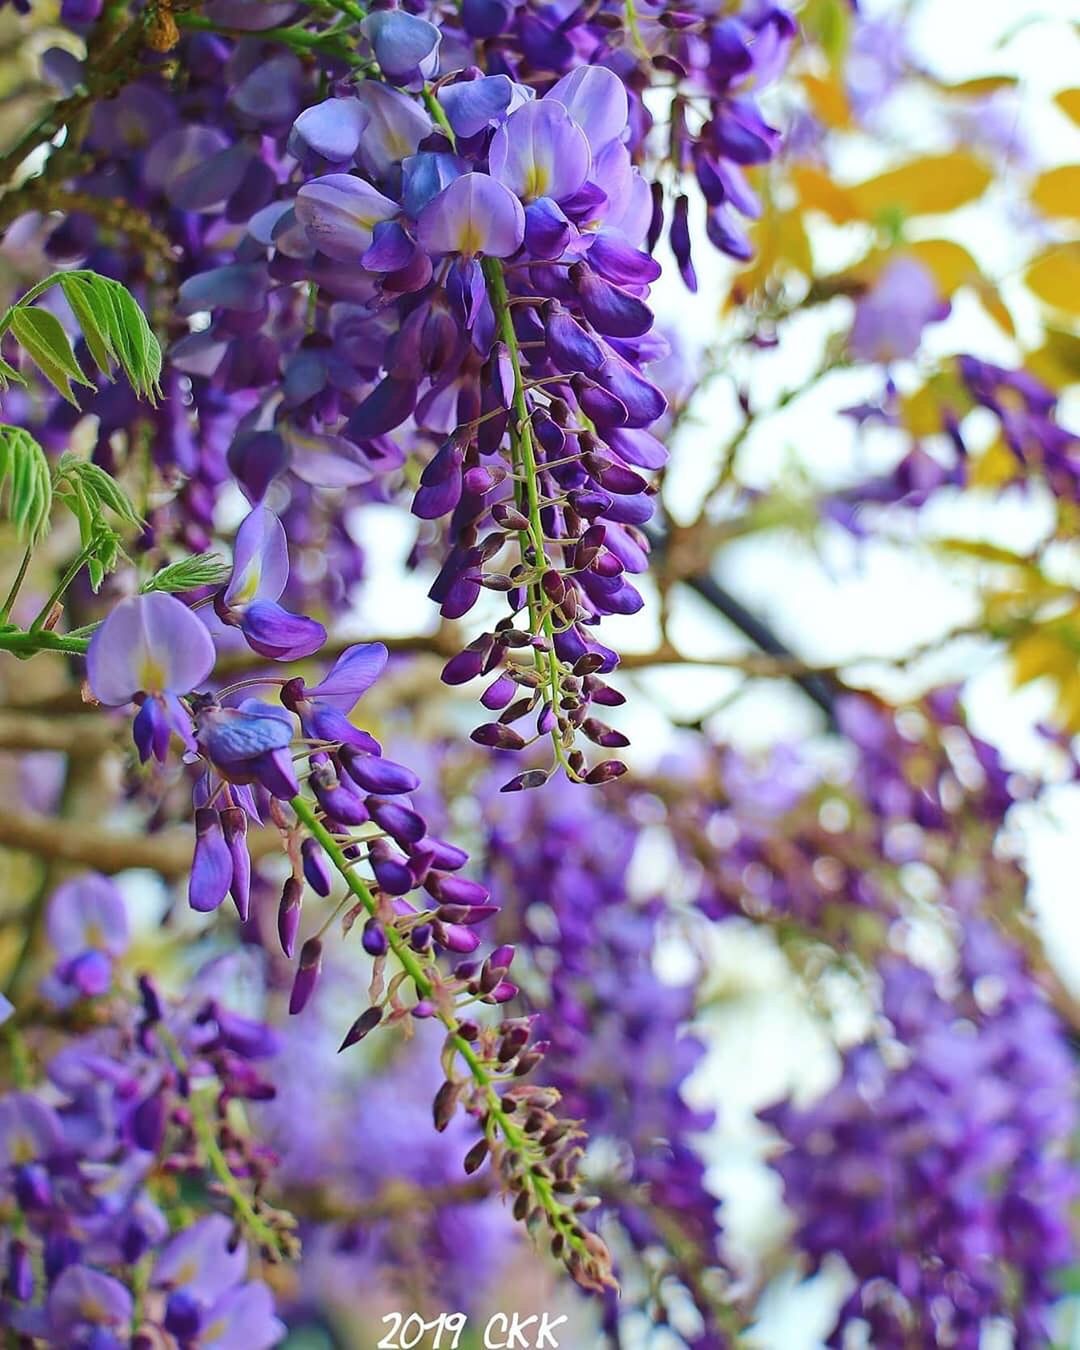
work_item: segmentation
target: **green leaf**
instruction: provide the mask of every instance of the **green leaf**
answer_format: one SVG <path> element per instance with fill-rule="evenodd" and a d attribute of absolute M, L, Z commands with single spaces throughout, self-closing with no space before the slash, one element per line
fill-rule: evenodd
<path fill-rule="evenodd" d="M 7 362 L 0 358 L 0 391 L 6 390 L 11 383 L 25 385 L 26 381 L 18 371 Z"/>
<path fill-rule="evenodd" d="M 62 275 L 60 284 L 79 322 L 94 360 L 106 375 L 110 374 L 113 360 L 117 360 L 136 392 L 153 402 L 160 394 L 161 352 L 160 347 L 141 309 L 129 291 L 119 282 L 88 271 L 77 271 Z"/>
<path fill-rule="evenodd" d="M 81 272 L 62 275 L 60 286 L 81 329 L 91 355 L 99 368 L 105 375 L 110 375 L 116 353 L 110 334 L 111 320 L 111 309 L 107 303 L 103 304 L 93 284 Z"/>
<path fill-rule="evenodd" d="M 57 491 L 62 494 L 66 485 L 71 484 L 88 503 L 93 514 L 100 514 L 100 509 L 106 507 L 112 511 L 125 523 L 137 527 L 144 523 L 120 485 L 99 465 L 82 459 L 70 452 L 62 456 L 57 467 Z"/>
<path fill-rule="evenodd" d="M 67 401 L 78 407 L 71 386 L 72 381 L 85 386 L 93 387 L 77 363 L 70 341 L 59 320 L 48 311 L 30 307 L 16 307 L 12 315 L 10 327 L 12 333 L 34 363 Z"/>
<path fill-rule="evenodd" d="M 0 425 L 0 492 L 7 484 L 7 512 L 20 537 L 33 545 L 47 532 L 52 498 L 52 489 L 49 463 L 43 449 L 24 428 Z"/>
<path fill-rule="evenodd" d="M 205 586 L 217 586 L 225 581 L 230 571 L 230 566 L 220 555 L 212 553 L 182 559 L 163 568 L 154 576 L 145 581 L 140 588 L 140 592 L 163 591 L 173 593 L 183 592 Z"/>

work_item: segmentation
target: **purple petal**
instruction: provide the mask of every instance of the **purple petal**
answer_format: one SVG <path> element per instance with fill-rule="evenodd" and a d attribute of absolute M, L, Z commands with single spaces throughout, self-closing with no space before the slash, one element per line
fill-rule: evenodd
<path fill-rule="evenodd" d="M 365 441 L 393 430 L 410 417 L 414 411 L 418 386 L 416 382 L 409 379 L 389 376 L 380 382 L 360 405 L 353 411 L 346 428 L 348 436 L 357 441 Z"/>
<path fill-rule="evenodd" d="M 422 472 L 419 486 L 412 504 L 412 513 L 422 519 L 436 519 L 451 512 L 461 499 L 463 483 L 462 469 L 463 455 L 461 448 L 455 440 L 447 440 Z"/>
<path fill-rule="evenodd" d="M 312 655 L 324 645 L 327 637 L 326 630 L 322 624 L 305 616 L 292 615 L 272 600 L 259 600 L 246 606 L 240 626 L 248 645 L 255 651 L 276 660 L 293 660 Z"/>
<path fill-rule="evenodd" d="M 562 104 L 544 99 L 520 107 L 496 132 L 489 151 L 490 174 L 524 201 L 535 201 L 543 196 L 561 202 L 576 193 L 588 176 L 591 160 L 589 145 L 584 133 L 571 119 Z"/>
<path fill-rule="evenodd" d="M 343 713 L 349 712 L 358 699 L 376 682 L 386 665 L 388 658 L 387 648 L 381 643 L 369 643 L 351 647 L 338 658 L 319 684 L 306 690 L 306 696 L 310 699 L 316 698 Z"/>
<path fill-rule="evenodd" d="M 290 138 L 290 151 L 295 155 L 300 147 L 335 163 L 349 163 L 354 158 L 364 130 L 370 119 L 369 113 L 354 97 L 328 99 L 303 111 L 295 121 Z"/>
<path fill-rule="evenodd" d="M 309 181 L 300 188 L 295 203 L 295 214 L 315 247 L 335 261 L 358 263 L 360 256 L 371 246 L 375 224 L 398 215 L 399 206 L 360 178 L 350 174 L 333 174 Z"/>
<path fill-rule="evenodd" d="M 628 120 L 628 101 L 624 84 L 614 72 L 604 66 L 580 66 L 559 80 L 545 96 L 545 101 L 554 101 L 564 106 L 574 121 L 583 131 L 594 153 L 621 136 Z"/>
<path fill-rule="evenodd" d="M 205 1304 L 212 1302 L 244 1278 L 247 1267 L 247 1250 L 244 1243 L 234 1244 L 232 1240 L 232 1225 L 224 1215 L 212 1214 L 178 1232 L 166 1245 L 157 1259 L 152 1276 L 153 1287 L 166 1289 L 181 1287 Z"/>
<path fill-rule="evenodd" d="M 446 86 L 439 90 L 438 98 L 456 135 L 467 139 L 502 121 L 510 109 L 516 87 L 506 74 L 499 74 Z"/>
<path fill-rule="evenodd" d="M 196 840 L 188 891 L 189 905 L 198 912 L 210 912 L 219 907 L 228 892 L 232 877 L 233 867 L 231 854 L 222 831 L 218 812 L 212 808 L 201 808 L 195 812 Z"/>
<path fill-rule="evenodd" d="M 128 948 L 129 936 L 126 907 L 122 896 L 114 883 L 99 874 L 91 873 L 61 884 L 52 895 L 46 911 L 46 930 L 50 943 L 59 958 L 71 958 L 92 948 L 119 957 Z"/>
<path fill-rule="evenodd" d="M 371 44 L 377 61 L 384 76 L 392 83 L 403 84 L 417 78 L 428 79 L 435 73 L 438 63 L 438 50 L 441 40 L 439 29 L 429 22 L 402 10 L 382 10 L 372 13 L 360 23 L 360 28 Z"/>
<path fill-rule="evenodd" d="M 115 607 L 91 639 L 87 653 L 87 677 L 96 699 L 109 706 L 120 706 L 130 701 L 138 691 L 188 693 L 206 678 L 214 666 L 215 656 L 214 645 L 206 628 L 194 613 L 174 596 L 157 592 L 129 598 Z"/>
<path fill-rule="evenodd" d="M 469 258 L 481 253 L 496 257 L 510 257 L 520 246 L 524 237 L 524 212 L 520 201 L 504 186 L 488 175 L 470 172 L 455 180 L 423 210 L 418 221 L 417 236 L 421 244 L 432 253 L 460 253 Z"/>
<path fill-rule="evenodd" d="M 363 166 L 375 177 L 381 179 L 405 158 L 416 153 L 420 142 L 432 133 L 433 125 L 429 116 L 415 99 L 374 79 L 364 79 L 357 86 L 356 97 L 370 117 L 360 144 L 359 155 Z"/>
<path fill-rule="evenodd" d="M 257 506 L 248 515 L 238 529 L 234 543 L 233 570 L 223 598 L 228 606 L 239 608 L 257 601 L 276 601 L 284 589 L 289 576 L 288 545 L 284 528 L 276 515 L 266 507 Z"/>

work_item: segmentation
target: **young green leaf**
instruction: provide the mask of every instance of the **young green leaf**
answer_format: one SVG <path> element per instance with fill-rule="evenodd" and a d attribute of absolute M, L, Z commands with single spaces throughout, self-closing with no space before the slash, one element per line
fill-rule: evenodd
<path fill-rule="evenodd" d="M 48 311 L 31 307 L 17 307 L 12 314 L 10 328 L 13 335 L 42 373 L 66 400 L 78 407 L 71 386 L 72 381 L 85 386 L 93 387 L 79 366 L 67 335 L 58 319 Z"/>
<path fill-rule="evenodd" d="M 7 512 L 19 535 L 31 544 L 35 543 L 47 532 L 52 498 L 50 467 L 44 450 L 25 429 L 0 424 L 0 492 L 7 486 Z"/>
<path fill-rule="evenodd" d="M 217 586 L 224 582 L 229 575 L 230 565 L 219 555 L 213 553 L 181 559 L 164 567 L 154 576 L 145 581 L 140 588 L 141 592 L 161 591 L 179 593 L 205 586 Z"/>

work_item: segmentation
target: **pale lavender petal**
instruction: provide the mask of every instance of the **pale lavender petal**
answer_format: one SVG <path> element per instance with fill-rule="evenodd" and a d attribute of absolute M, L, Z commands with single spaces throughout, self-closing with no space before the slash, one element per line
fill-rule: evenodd
<path fill-rule="evenodd" d="M 96 699 L 109 706 L 120 706 L 130 701 L 138 691 L 187 693 L 204 680 L 212 669 L 215 658 L 214 645 L 204 625 L 180 600 L 162 592 L 128 598 L 116 606 L 91 638 L 87 654 L 87 677 Z"/>
<path fill-rule="evenodd" d="M 354 98 L 331 98 L 304 110 L 295 121 L 290 138 L 290 148 L 295 155 L 297 149 L 306 149 L 334 163 L 348 163 L 355 156 L 364 130 L 369 120 L 368 111 Z"/>
<path fill-rule="evenodd" d="M 247 1251 L 243 1243 L 232 1246 L 232 1225 L 224 1215 L 213 1214 L 180 1231 L 170 1240 L 159 1256 L 154 1267 L 152 1283 L 156 1288 L 183 1288 L 204 1303 L 212 1303 L 243 1280 L 247 1267 Z"/>
<path fill-rule="evenodd" d="M 287 583 L 289 571 L 287 539 L 284 528 L 276 515 L 266 507 L 256 506 L 239 526 L 235 540 L 233 570 L 224 598 L 228 606 L 240 608 L 258 600 L 276 601 Z"/>
<path fill-rule="evenodd" d="M 432 120 L 416 100 L 375 80 L 365 78 L 357 87 L 356 97 L 369 115 L 369 121 L 360 143 L 359 154 L 361 161 L 373 176 L 380 178 L 407 157 L 416 153 L 418 146 L 433 130 Z"/>
<path fill-rule="evenodd" d="M 398 214 L 399 206 L 358 177 L 346 174 L 333 174 L 310 181 L 301 187 L 295 202 L 296 215 L 313 245 L 328 256 L 338 261 L 355 263 L 371 244 L 374 225 Z"/>
<path fill-rule="evenodd" d="M 422 245 L 432 253 L 461 253 L 468 257 L 483 253 L 495 257 L 509 257 L 518 250 L 524 237 L 524 212 L 520 201 L 504 186 L 488 175 L 470 172 L 455 180 L 422 211 L 418 223 L 417 236 Z"/>
<path fill-rule="evenodd" d="M 614 72 L 604 66 L 579 66 L 557 82 L 547 94 L 545 100 L 558 102 L 565 107 L 574 121 L 583 131 L 594 153 L 621 136 L 628 120 L 628 101 L 624 85 Z"/>
<path fill-rule="evenodd" d="M 46 929 L 50 944 L 60 958 L 70 958 L 90 949 L 96 949 L 118 957 L 127 949 L 129 938 L 127 913 L 123 898 L 115 884 L 105 877 L 95 873 L 90 873 L 64 883 L 58 887 L 49 900 L 46 912 Z"/>
<path fill-rule="evenodd" d="M 240 625 L 248 645 L 257 652 L 276 660 L 293 660 L 312 655 L 324 645 L 327 636 L 325 626 L 309 617 L 291 614 L 272 600 L 258 600 L 246 606 Z"/>
<path fill-rule="evenodd" d="M 348 712 L 359 698 L 376 682 L 386 665 L 388 658 L 387 648 L 381 643 L 369 643 L 351 647 L 340 656 L 319 684 L 306 690 L 307 698 L 317 698 L 344 713 Z"/>
<path fill-rule="evenodd" d="M 496 132 L 488 152 L 491 175 L 524 201 L 530 202 L 546 196 L 558 201 L 567 199 L 580 189 L 588 176 L 591 162 L 589 145 L 584 133 L 572 120 L 562 104 L 543 99 L 518 109 Z"/>

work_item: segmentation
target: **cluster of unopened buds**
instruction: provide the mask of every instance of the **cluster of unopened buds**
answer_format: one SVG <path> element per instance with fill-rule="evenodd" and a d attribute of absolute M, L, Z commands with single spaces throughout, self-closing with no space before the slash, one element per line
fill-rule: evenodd
<path fill-rule="evenodd" d="M 503 945 L 481 958 L 478 925 L 497 911 L 485 886 L 461 874 L 469 855 L 432 833 L 410 796 L 420 784 L 414 771 L 385 757 L 377 740 L 348 716 L 387 665 L 387 649 L 377 642 L 347 648 L 317 683 L 259 673 L 211 692 L 204 690 L 217 659 L 210 623 L 175 596 L 150 591 L 119 602 L 95 632 L 86 655 L 89 687 L 101 702 L 115 707 L 135 702 L 134 737 L 141 760 L 167 760 L 174 736 L 184 745 L 188 764 L 202 766 L 195 784 L 195 843 L 189 886 L 191 908 L 203 913 L 217 910 L 231 893 L 241 920 L 249 919 L 252 871 L 247 838 L 249 822 L 276 824 L 291 868 L 282 890 L 276 925 L 281 949 L 290 960 L 299 952 L 289 1002 L 292 1015 L 306 1008 L 320 980 L 326 935 L 337 920 L 344 938 L 359 922 L 361 946 L 373 962 L 368 1006 L 347 1030 L 340 1049 L 355 1045 L 381 1023 L 438 1018 L 447 1030 L 445 1069 L 452 1084 L 436 1098 L 436 1122 L 460 1099 L 484 1127 L 485 1149 L 470 1153 L 470 1167 L 479 1165 L 489 1147 L 523 1217 L 546 1214 L 557 1250 L 580 1282 L 598 1287 L 608 1278 L 604 1248 L 579 1224 L 572 1129 L 531 1113 L 518 1120 L 521 1093 L 504 1091 L 505 1080 L 525 1077 L 540 1063 L 545 1046 L 531 1041 L 527 1020 L 491 1026 L 462 1017 L 467 1006 L 498 1007 L 519 992 L 509 977 L 515 949 Z M 277 604 L 289 574 L 281 523 L 264 507 L 256 507 L 238 530 L 232 575 L 210 599 L 217 621 L 239 630 L 259 658 L 285 661 L 310 656 L 326 639 L 322 626 Z M 70 1000 L 107 986 L 110 948 L 86 950 L 82 925 L 70 921 L 62 946 L 66 958 L 54 980 Z M 337 875 L 346 889 L 314 932 L 300 941 L 305 887 L 329 899 Z M 120 923 L 103 896 L 91 908 L 106 935 Z M 253 686 L 279 691 L 276 704 L 249 695 Z M 439 952 L 465 958 L 445 972 L 436 961 Z M 455 1062 L 468 1072 L 453 1079 Z"/>

